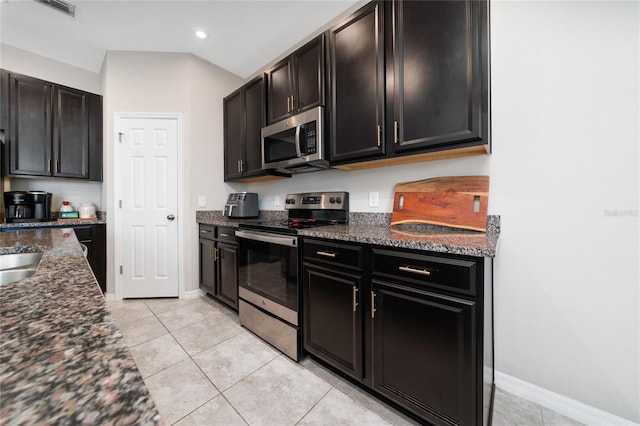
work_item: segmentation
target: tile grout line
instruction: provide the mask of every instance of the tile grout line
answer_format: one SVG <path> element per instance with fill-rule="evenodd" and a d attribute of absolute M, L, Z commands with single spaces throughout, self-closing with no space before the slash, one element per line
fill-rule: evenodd
<path fill-rule="evenodd" d="M 221 396 L 246 424 L 251 425 L 245 417 L 241 415 L 237 408 L 229 401 L 224 393 L 244 380 L 280 358 L 286 358 L 283 354 L 277 352 L 273 358 L 249 373 L 230 386 L 223 390 L 220 390 L 192 357 L 211 349 L 222 343 L 240 335 L 240 333 L 223 340 L 210 347 L 192 355 L 186 350 L 173 333 L 167 326 L 158 316 L 158 315 L 175 309 L 170 309 L 157 313 L 145 302 L 143 302 L 152 315 L 145 318 L 155 317 L 165 330 L 184 352 L 188 357 L 164 368 L 144 378 L 143 380 L 150 378 L 173 367 L 178 364 L 189 359 L 213 387 L 218 393 L 171 424 L 173 425 L 192 414 L 217 397 Z M 342 393 L 345 393 L 334 385 L 327 382 L 331 386 L 295 424 L 299 424 L 326 396 L 330 392 L 334 389 Z M 377 413 L 369 408 L 356 398 L 346 395 L 361 407 L 371 411 L 385 421 L 392 423 L 389 419 Z M 185 325 L 176 330 L 177 331 L 194 324 L 199 321 Z M 254 334 L 242 327 L 242 331 L 250 335 L 255 336 Z M 146 342 L 141 342 L 134 346 L 137 346 Z M 126 345 L 129 349 L 132 347 Z M 326 380 L 320 379 L 326 382 Z"/>
<path fill-rule="evenodd" d="M 333 385 L 330 385 L 330 387 L 325 394 L 322 395 L 312 406 L 295 424 L 298 425 L 310 412 L 314 410 L 319 403 L 328 395 L 328 393 L 335 389 Z"/>
<path fill-rule="evenodd" d="M 231 339 L 240 335 L 241 333 L 235 335 L 227 338 L 217 343 L 209 348 L 203 350 L 193 355 L 190 354 L 162 321 L 150 307 L 145 303 L 147 307 L 167 331 L 169 335 L 173 338 L 180 347 L 187 355 L 189 360 L 191 361 L 218 393 L 218 394 L 211 398 L 182 417 L 171 424 L 175 424 L 192 414 L 219 396 L 223 398 L 229 405 L 248 426 L 249 424 L 245 418 L 240 413 L 234 405 L 227 399 L 222 390 L 218 388 L 200 366 L 193 358 L 194 356 L 211 349 Z M 254 372 L 251 372 L 251 373 L 244 377 L 238 382 L 228 388 L 229 389 Z M 178 363 L 168 367 L 160 371 L 164 371 L 172 367 Z M 179 330 L 193 324 L 189 324 L 177 330 Z M 259 371 L 259 368 L 254 371 Z"/>

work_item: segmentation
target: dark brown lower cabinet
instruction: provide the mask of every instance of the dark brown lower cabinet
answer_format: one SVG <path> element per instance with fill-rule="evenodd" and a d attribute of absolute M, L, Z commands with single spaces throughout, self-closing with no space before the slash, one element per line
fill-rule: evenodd
<path fill-rule="evenodd" d="M 303 332 L 305 349 L 349 375 L 359 380 L 363 379 L 362 356 L 362 303 L 360 299 L 362 292 L 362 276 L 335 272 L 331 270 L 306 264 L 303 270 L 304 328 Z"/>
<path fill-rule="evenodd" d="M 106 231 L 106 224 L 95 224 L 91 225 L 74 226 L 73 228 L 79 242 L 87 247 L 87 260 L 103 293 L 106 293 Z"/>
<path fill-rule="evenodd" d="M 199 285 L 202 290 L 236 310 L 238 306 L 238 278 L 237 255 L 237 245 L 234 228 L 200 224 L 199 229 L 199 241 L 200 245 L 199 256 Z"/>
<path fill-rule="evenodd" d="M 200 272 L 199 285 L 205 292 L 213 295 L 215 291 L 215 241 L 200 236 L 199 242 L 200 246 L 199 255 L 199 262 Z"/>
<path fill-rule="evenodd" d="M 373 388 L 388 398 L 435 424 L 474 424 L 473 412 L 468 407 L 474 393 L 474 338 L 473 327 L 476 311 L 476 302 L 436 294 L 399 285 L 373 280 L 372 287 L 375 310 L 372 320 L 372 340 Z"/>
<path fill-rule="evenodd" d="M 393 404 L 422 423 L 437 425 L 488 425 L 493 397 L 493 331 L 491 282 L 485 282 L 485 273 L 490 272 L 491 262 L 485 258 L 356 244 L 343 245 L 328 240 L 304 239 L 303 262 L 304 349 L 314 357 L 357 382 L 372 393 Z"/>
<path fill-rule="evenodd" d="M 237 256 L 238 247 L 236 245 L 219 242 L 217 246 L 218 273 L 217 278 L 217 284 L 214 295 L 216 297 L 235 309 L 238 307 L 238 279 Z"/>

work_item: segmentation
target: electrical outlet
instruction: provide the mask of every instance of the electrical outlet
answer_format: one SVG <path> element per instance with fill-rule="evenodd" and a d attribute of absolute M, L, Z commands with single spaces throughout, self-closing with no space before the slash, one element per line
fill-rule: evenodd
<path fill-rule="evenodd" d="M 206 200 L 206 196 L 202 195 L 201 194 L 198 198 L 198 206 L 201 207 L 206 207 L 207 204 Z"/>
<path fill-rule="evenodd" d="M 369 207 L 378 207 L 379 205 L 379 193 L 377 192 L 369 192 Z"/>
<path fill-rule="evenodd" d="M 274 200 L 274 206 L 279 206 L 280 204 L 280 197 L 279 195 L 275 195 Z"/>

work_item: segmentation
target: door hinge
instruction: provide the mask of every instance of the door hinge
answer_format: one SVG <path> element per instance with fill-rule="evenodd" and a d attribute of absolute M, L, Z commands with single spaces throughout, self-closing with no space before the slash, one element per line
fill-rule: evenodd
<path fill-rule="evenodd" d="M 122 200 L 119 200 L 119 208 L 122 208 Z"/>
<path fill-rule="evenodd" d="M 123 273 L 123 265 L 120 265 L 119 269 L 120 273 L 121 276 Z"/>
<path fill-rule="evenodd" d="M 124 134 L 121 132 L 119 132 L 118 135 L 118 139 L 121 144 L 124 140 Z"/>

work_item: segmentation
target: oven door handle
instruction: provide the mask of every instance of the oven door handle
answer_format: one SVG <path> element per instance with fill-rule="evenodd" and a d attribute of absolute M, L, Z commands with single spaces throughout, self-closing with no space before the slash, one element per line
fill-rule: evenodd
<path fill-rule="evenodd" d="M 240 238 L 264 242 L 291 247 L 297 247 L 297 237 L 286 236 L 282 235 L 248 231 L 246 230 L 236 230 L 235 235 Z"/>

